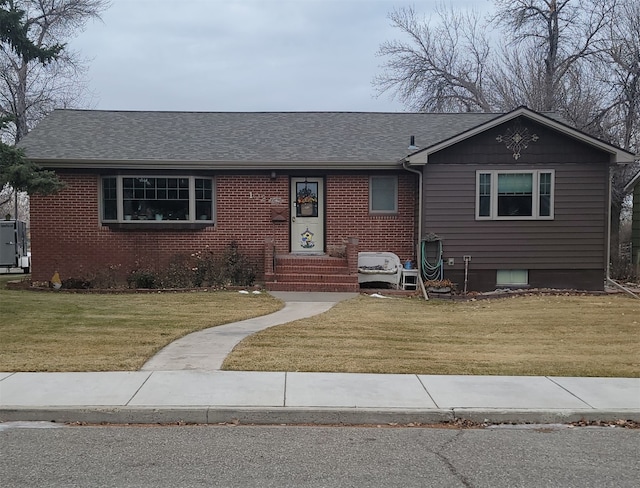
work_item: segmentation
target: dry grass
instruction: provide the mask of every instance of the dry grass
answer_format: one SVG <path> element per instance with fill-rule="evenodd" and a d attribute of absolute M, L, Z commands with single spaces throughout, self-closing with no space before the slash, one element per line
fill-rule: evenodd
<path fill-rule="evenodd" d="M 640 377 L 640 301 L 617 295 L 613 296 L 532 296 L 460 303 L 398 299 L 381 300 L 363 296 L 340 304 L 322 315 L 265 330 L 243 341 L 225 362 L 224 369 L 287 371 L 325 371 L 441 374 L 477 374 Z M 95 295 L 90 294 L 43 293 L 3 290 L 3 282 L 9 279 L 21 279 L 22 275 L 0 276 L 0 371 L 80 371 L 135 370 L 166 344 L 192 331 L 277 311 L 282 304 L 268 295 L 244 295 L 233 292 L 208 293 Z"/>
<path fill-rule="evenodd" d="M 397 299 L 376 299 L 363 296 L 344 302 L 322 315 L 265 330 L 243 341 L 225 361 L 223 368 L 236 370 L 303 371 L 392 373 L 518 375 L 601 376 L 640 377 L 640 301 L 620 295 L 610 296 L 532 296 L 459 303 Z"/>
<path fill-rule="evenodd" d="M 18 291 L 0 289 L 0 371 L 82 371 L 137 370 L 156 352 L 169 343 L 193 331 L 274 312 L 282 307 L 282 303 L 267 294 L 255 295 L 243 295 L 236 292 L 208 292 L 100 295 Z"/>

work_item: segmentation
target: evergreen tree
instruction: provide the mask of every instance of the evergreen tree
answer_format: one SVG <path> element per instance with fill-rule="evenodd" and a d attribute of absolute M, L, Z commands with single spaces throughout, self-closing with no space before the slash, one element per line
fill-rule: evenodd
<path fill-rule="evenodd" d="M 22 191 L 45 194 L 52 193 L 60 189 L 62 184 L 54 172 L 45 170 L 26 159 L 22 150 L 0 141 L 0 190 L 10 187 L 15 191 Z M 25 63 L 36 60 L 43 64 L 54 61 L 63 49 L 62 45 L 56 44 L 49 46 L 37 46 L 28 37 L 29 26 L 24 17 L 24 11 L 17 8 L 12 0 L 0 0 L 0 45 L 2 50 L 12 50 L 23 59 Z M 12 121 L 12 117 L 2 117 L 0 121 L 0 129 Z M 12 197 L 6 196 L 7 201 Z"/>

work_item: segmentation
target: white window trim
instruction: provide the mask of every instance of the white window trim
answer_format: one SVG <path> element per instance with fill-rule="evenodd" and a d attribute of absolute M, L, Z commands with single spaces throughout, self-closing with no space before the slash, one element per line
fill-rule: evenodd
<path fill-rule="evenodd" d="M 215 178 L 211 177 L 195 175 L 170 175 L 129 174 L 125 175 L 101 175 L 99 182 L 99 217 L 101 223 L 110 224 L 141 224 L 146 225 L 162 223 L 183 224 L 192 224 L 196 223 L 205 224 L 211 224 L 215 222 L 216 183 Z M 174 178 L 189 179 L 189 220 L 124 220 L 124 205 L 123 178 Z M 212 183 L 212 204 L 211 219 L 207 220 L 203 220 L 197 219 L 196 211 L 195 184 L 195 179 L 211 179 Z M 103 179 L 116 178 L 116 193 L 117 219 L 104 219 L 104 208 Z"/>
<path fill-rule="evenodd" d="M 476 193 L 475 220 L 554 220 L 555 208 L 555 170 L 547 169 L 534 170 L 521 169 L 517 170 L 476 170 Z M 501 174 L 533 174 L 532 216 L 498 216 L 498 175 Z M 551 174 L 551 180 L 550 211 L 550 216 L 539 216 L 540 188 L 540 174 Z M 480 216 L 480 174 L 491 174 L 490 216 Z"/>
<path fill-rule="evenodd" d="M 396 215 L 398 212 L 398 179 L 397 175 L 373 175 L 369 177 L 369 213 L 377 215 Z M 393 179 L 394 183 L 394 210 L 373 210 L 373 178 L 378 178 Z"/>

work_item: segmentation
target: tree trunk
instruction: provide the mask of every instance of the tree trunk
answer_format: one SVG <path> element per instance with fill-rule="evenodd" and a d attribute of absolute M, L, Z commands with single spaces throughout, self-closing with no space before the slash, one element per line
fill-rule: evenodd
<path fill-rule="evenodd" d="M 551 111 L 557 108 L 555 101 L 556 97 L 555 93 L 556 81 L 557 60 L 559 43 L 559 33 L 558 16 L 556 0 L 551 0 L 549 7 L 549 16 L 547 20 L 548 36 L 547 55 L 545 59 L 545 79 L 543 111 Z"/>
<path fill-rule="evenodd" d="M 610 277 L 615 279 L 618 278 L 622 278 L 624 274 L 625 263 L 622 263 L 620 252 L 620 227 L 621 207 L 613 203 L 612 204 L 611 208 L 610 249 Z"/>
<path fill-rule="evenodd" d="M 26 136 L 29 131 L 27 117 L 27 105 L 26 101 L 27 85 L 27 73 L 28 63 L 23 59 L 17 73 L 16 93 L 15 102 L 15 127 L 16 125 L 15 139 L 16 145 L 20 140 Z"/>

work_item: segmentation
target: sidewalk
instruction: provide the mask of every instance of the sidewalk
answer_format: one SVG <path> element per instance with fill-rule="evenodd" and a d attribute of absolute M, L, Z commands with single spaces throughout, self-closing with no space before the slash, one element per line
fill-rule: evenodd
<path fill-rule="evenodd" d="M 285 308 L 273 314 L 193 333 L 169 345 L 148 361 L 141 371 L 127 372 L 35 373 L 0 373 L 0 421 L 42 421 L 104 423 L 175 423 L 336 424 L 437 423 L 465 419 L 477 422 L 562 423 L 584 420 L 612 421 L 622 419 L 640 422 L 640 378 L 503 377 L 499 376 L 446 376 L 434 375 L 219 371 L 223 359 L 240 340 L 258 330 L 324 312 L 340 301 L 356 294 L 314 293 L 273 293 L 287 304 Z"/>
<path fill-rule="evenodd" d="M 0 373 L 0 421 L 39 421 L 106 423 L 213 423 L 300 424 L 304 423 L 331 424 L 437 423 L 463 418 L 478 422 L 559 423 L 586 420 L 614 421 L 619 419 L 640 421 L 640 378 L 597 378 L 397 375 L 334 373 L 198 371 L 138 371 L 134 372 L 72 373 Z"/>

